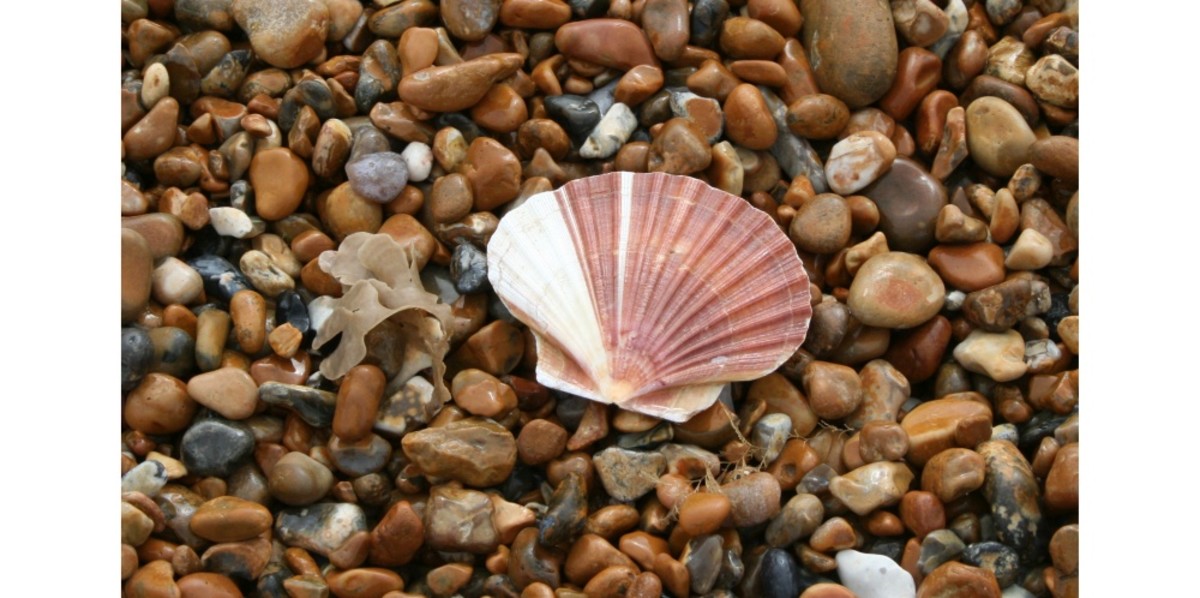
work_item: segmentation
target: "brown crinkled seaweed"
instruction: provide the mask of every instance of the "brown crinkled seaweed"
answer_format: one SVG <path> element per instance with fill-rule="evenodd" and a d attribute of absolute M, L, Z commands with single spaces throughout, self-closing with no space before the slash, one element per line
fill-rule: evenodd
<path fill-rule="evenodd" d="M 449 328 L 453 317 L 450 306 L 440 303 L 438 295 L 426 291 L 420 279 L 419 270 L 410 249 L 401 245 L 388 235 L 359 232 L 348 236 L 335 251 L 326 251 L 319 256 L 319 266 L 341 283 L 344 290 L 343 296 L 335 300 L 333 310 L 317 334 L 313 346 L 317 349 L 339 334 L 343 336 L 336 350 L 320 363 L 320 372 L 329 379 L 339 379 L 367 356 L 366 336 L 382 323 L 389 322 L 398 333 L 405 366 L 396 377 L 409 377 L 425 367 L 432 367 L 435 396 L 440 403 L 450 398 L 443 381 L 445 371 L 444 358 L 449 349 Z"/>

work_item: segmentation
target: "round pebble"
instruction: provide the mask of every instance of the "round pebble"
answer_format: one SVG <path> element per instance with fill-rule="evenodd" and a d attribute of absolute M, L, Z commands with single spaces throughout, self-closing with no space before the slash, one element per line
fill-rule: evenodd
<path fill-rule="evenodd" d="M 936 315 L 944 303 L 945 289 L 943 282 L 925 260 L 917 255 L 893 251 L 870 258 L 861 266 L 850 287 L 847 304 L 855 318 L 867 325 L 885 328 L 911 328 L 919 325 Z"/>

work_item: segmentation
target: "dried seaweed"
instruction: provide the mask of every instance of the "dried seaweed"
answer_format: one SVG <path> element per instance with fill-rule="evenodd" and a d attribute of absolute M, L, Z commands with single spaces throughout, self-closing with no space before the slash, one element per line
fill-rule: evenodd
<path fill-rule="evenodd" d="M 336 350 L 320 363 L 320 372 L 329 379 L 339 379 L 368 356 L 367 335 L 386 321 L 397 334 L 393 344 L 403 348 L 403 368 L 396 378 L 409 377 L 424 368 L 432 367 L 436 399 L 443 403 L 450 397 L 443 380 L 445 372 L 444 358 L 449 349 L 449 331 L 452 320 L 451 307 L 439 302 L 438 295 L 428 292 L 422 284 L 412 251 L 385 234 L 354 233 L 346 238 L 336 251 L 325 251 L 319 258 L 320 267 L 341 283 L 344 290 L 343 296 L 334 301 L 332 312 L 318 332 L 313 344 L 317 349 L 341 333 L 341 340 Z"/>

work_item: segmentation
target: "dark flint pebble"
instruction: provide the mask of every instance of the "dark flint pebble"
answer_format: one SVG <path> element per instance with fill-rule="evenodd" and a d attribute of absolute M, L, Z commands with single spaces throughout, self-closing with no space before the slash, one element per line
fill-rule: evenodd
<path fill-rule="evenodd" d="M 575 538 L 585 525 L 588 512 L 587 496 L 581 476 L 577 473 L 573 473 L 559 483 L 550 500 L 546 514 L 538 523 L 538 539 L 541 544 L 547 546 L 566 546 Z"/>
<path fill-rule="evenodd" d="M 464 294 L 472 294 L 480 292 L 487 288 L 487 264 L 486 255 L 469 242 L 460 242 L 454 249 L 450 266 L 450 273 L 458 292 Z"/>
<path fill-rule="evenodd" d="M 150 371 L 164 373 L 184 380 L 188 378 L 195 366 L 195 341 L 187 332 L 175 327 L 162 326 L 149 331 L 148 336 L 153 349 Z"/>
<path fill-rule="evenodd" d="M 184 434 L 180 446 L 182 460 L 189 473 L 200 476 L 214 476 L 225 477 L 231 474 L 240 461 L 251 454 L 255 443 L 253 434 L 246 426 L 236 423 L 215 418 L 193 424 Z"/>
<path fill-rule="evenodd" d="M 711 47 L 718 38 L 723 24 L 730 12 L 730 7 L 726 0 L 696 0 L 693 5 L 690 20 L 690 44 L 707 48 Z"/>
<path fill-rule="evenodd" d="M 560 125 L 578 145 L 583 142 L 601 119 L 599 108 L 593 101 L 577 95 L 566 94 L 545 98 L 544 105 L 548 116 Z"/>
<path fill-rule="evenodd" d="M 121 362 L 121 376 L 122 392 L 127 392 L 133 389 L 149 371 L 154 355 L 154 349 L 147 331 L 137 328 L 129 327 L 122 329 Z"/>
<path fill-rule="evenodd" d="M 210 297 L 219 297 L 223 302 L 228 303 L 236 292 L 251 288 L 246 278 L 234 265 L 224 258 L 219 256 L 210 254 L 200 256 L 187 260 L 188 264 L 200 274 L 203 280 L 205 291 Z"/>
<path fill-rule="evenodd" d="M 269 405 L 283 407 L 292 411 L 306 423 L 317 428 L 330 427 L 332 423 L 336 402 L 336 397 L 334 393 L 305 386 L 284 384 L 279 382 L 269 381 L 259 386 L 259 398 Z"/>
<path fill-rule="evenodd" d="M 290 324 L 306 336 L 306 341 L 310 340 L 310 333 L 316 333 L 311 327 L 311 321 L 306 304 L 300 294 L 294 291 L 285 291 L 276 299 L 275 323 L 276 327 L 286 324 Z"/>
<path fill-rule="evenodd" d="M 575 20 L 596 18 L 605 16 L 610 8 L 610 0 L 567 0 Z"/>
<path fill-rule="evenodd" d="M 998 542 L 990 541 L 970 544 L 962 554 L 962 559 L 965 563 L 991 571 L 995 576 L 1000 587 L 1007 587 L 1017 581 L 1020 565 L 1017 552 L 1012 548 Z"/>
<path fill-rule="evenodd" d="M 555 392 L 558 399 L 555 412 L 563 426 L 573 432 L 578 426 L 588 405 L 588 400 L 580 397 L 563 392 Z"/>
<path fill-rule="evenodd" d="M 224 98 L 234 98 L 239 87 L 246 76 L 252 55 L 249 49 L 231 50 L 225 54 L 213 68 L 201 79 L 200 86 L 202 94 L 216 96 Z"/>

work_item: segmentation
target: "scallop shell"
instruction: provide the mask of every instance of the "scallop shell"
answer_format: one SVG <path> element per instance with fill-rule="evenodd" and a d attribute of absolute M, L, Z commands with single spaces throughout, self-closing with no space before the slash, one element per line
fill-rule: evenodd
<path fill-rule="evenodd" d="M 743 200 L 692 178 L 662 174 L 613 173 L 576 180 L 558 189 L 533 196 L 502 219 L 488 246 L 488 276 L 494 289 L 513 315 L 530 327 L 537 339 L 537 381 L 558 390 L 680 423 L 713 404 L 727 382 L 759 379 L 777 369 L 803 343 L 812 311 L 808 279 L 793 245 L 772 219 Z"/>

